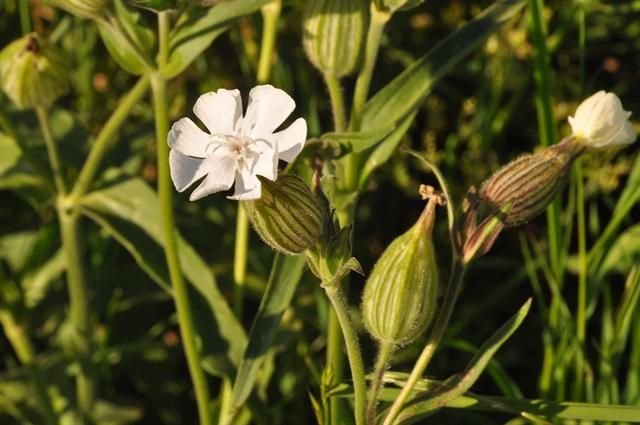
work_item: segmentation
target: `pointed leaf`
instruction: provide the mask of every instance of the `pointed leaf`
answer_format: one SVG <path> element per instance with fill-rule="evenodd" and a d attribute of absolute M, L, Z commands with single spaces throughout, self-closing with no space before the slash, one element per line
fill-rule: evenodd
<path fill-rule="evenodd" d="M 367 103 L 363 119 L 363 128 L 386 126 L 397 122 L 411 112 L 416 110 L 438 80 L 448 72 L 491 34 L 523 8 L 527 1 L 522 0 L 502 0 L 489 7 L 473 20 L 451 34 L 382 89 Z"/>
<path fill-rule="evenodd" d="M 259 371 L 271 347 L 283 313 L 290 304 L 304 269 L 305 263 L 304 255 L 288 256 L 276 254 L 266 290 L 252 326 L 246 351 L 238 369 L 233 388 L 232 405 L 234 409 L 239 409 L 246 401 L 254 385 Z"/>
<path fill-rule="evenodd" d="M 170 78 L 179 74 L 199 55 L 207 48 L 216 37 L 224 32 L 232 21 L 240 17 L 253 13 L 271 0 L 234 0 L 219 4 L 207 9 L 191 5 L 171 33 L 169 64 L 162 70 L 165 77 Z"/>
<path fill-rule="evenodd" d="M 467 392 L 480 376 L 493 356 L 497 351 L 519 327 L 530 310 L 532 299 L 528 299 L 525 303 L 512 318 L 496 331 L 480 348 L 478 352 L 472 359 L 464 371 L 449 378 L 440 388 L 417 397 L 405 407 L 399 417 L 398 422 L 413 423 L 433 411 L 443 407 L 456 398 Z"/>
<path fill-rule="evenodd" d="M 80 203 L 83 213 L 101 225 L 129 251 L 141 267 L 155 281 L 167 290 L 171 287 L 161 245 L 163 239 L 162 232 L 159 202 L 155 192 L 139 179 L 135 178 L 112 184 L 105 188 L 86 195 Z M 195 310 L 203 300 L 208 306 L 208 314 L 196 321 L 203 344 L 203 352 L 210 357 L 208 364 L 213 366 L 219 374 L 231 374 L 230 366 L 239 364 L 246 342 L 244 330 L 233 314 L 217 286 L 215 279 L 208 266 L 189 244 L 178 235 L 178 250 L 183 272 L 199 296 L 194 291 L 191 298 L 196 301 L 192 306 Z"/>
<path fill-rule="evenodd" d="M 414 119 L 416 114 L 412 113 L 407 116 L 382 142 L 377 145 L 373 151 L 368 157 L 360 173 L 359 180 L 359 188 L 365 188 L 369 178 L 375 169 L 386 163 L 396 150 L 400 144 Z"/>

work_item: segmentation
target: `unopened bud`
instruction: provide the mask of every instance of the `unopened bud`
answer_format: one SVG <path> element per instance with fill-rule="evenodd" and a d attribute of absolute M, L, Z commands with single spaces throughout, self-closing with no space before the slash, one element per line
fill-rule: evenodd
<path fill-rule="evenodd" d="M 357 71 L 360 64 L 364 38 L 367 29 L 368 15 L 368 3 L 364 0 L 308 0 L 305 5 L 303 21 L 303 47 L 311 63 L 323 73 L 337 77 L 341 77 Z"/>
<path fill-rule="evenodd" d="M 567 180 L 571 166 L 576 157 L 585 149 L 571 137 L 558 144 L 550 147 L 538 153 L 525 155 L 514 160 L 501 168 L 488 179 L 482 186 L 479 194 L 478 205 L 480 209 L 479 217 L 483 217 L 510 204 L 504 223 L 506 227 L 520 225 L 530 220 L 545 210 L 557 194 L 564 186 Z"/>
<path fill-rule="evenodd" d="M 409 344 L 425 331 L 434 316 L 438 287 L 438 276 L 432 236 L 436 205 L 440 199 L 436 196 L 431 196 L 421 216 L 411 229 L 397 238 L 389 245 L 375 265 L 368 279 L 364 290 L 362 310 L 364 323 L 370 334 L 381 343 L 389 343 L 395 346 Z"/>
<path fill-rule="evenodd" d="M 51 4 L 52 6 L 60 8 L 75 16 L 86 19 L 96 18 L 102 15 L 108 0 L 47 0 L 47 3 Z"/>
<path fill-rule="evenodd" d="M 33 32 L 9 44 L 0 54 L 0 81 L 2 89 L 18 108 L 25 109 L 39 107 L 48 107 L 59 97 L 65 94 L 69 89 L 68 71 L 62 51 Z"/>
<path fill-rule="evenodd" d="M 282 253 L 292 255 L 300 253 L 314 244 L 322 236 L 323 226 L 323 220 L 322 211 L 314 195 L 304 181 L 293 175 L 282 175 L 274 182 L 262 178 L 262 197 L 256 200 L 240 202 L 241 206 L 245 210 L 254 229 L 265 242 L 274 249 Z"/>

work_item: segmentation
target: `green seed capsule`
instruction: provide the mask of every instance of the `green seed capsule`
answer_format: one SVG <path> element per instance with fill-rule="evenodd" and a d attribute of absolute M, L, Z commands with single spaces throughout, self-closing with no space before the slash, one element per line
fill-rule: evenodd
<path fill-rule="evenodd" d="M 438 282 L 437 268 L 432 240 L 432 231 L 435 218 L 435 199 L 429 199 L 428 203 L 415 225 L 405 233 L 397 238 L 389 245 L 375 265 L 368 279 L 364 290 L 362 310 L 364 323 L 370 334 L 381 343 L 389 343 L 397 346 L 411 343 L 429 326 L 435 312 Z"/>
<path fill-rule="evenodd" d="M 322 236 L 323 226 L 323 218 L 321 209 L 317 202 L 316 198 L 304 181 L 294 175 L 283 175 L 275 182 L 264 179 L 262 181 L 262 198 L 252 201 L 244 201 L 240 203 L 246 212 L 254 229 L 267 244 L 277 251 L 291 255 L 300 253 L 314 244 Z"/>
<path fill-rule="evenodd" d="M 59 97 L 65 94 L 69 89 L 68 71 L 62 52 L 54 46 L 36 34 L 29 34 L 9 44 L 1 53 L 0 51 L 0 82 L 2 89 L 18 108 L 25 109 L 40 107 L 48 107 Z"/>
<path fill-rule="evenodd" d="M 307 0 L 305 6 L 303 20 L 303 47 L 311 63 L 323 73 L 337 77 L 341 77 L 357 71 L 360 64 L 363 47 L 364 36 L 367 29 L 368 15 L 368 3 L 364 0 Z"/>

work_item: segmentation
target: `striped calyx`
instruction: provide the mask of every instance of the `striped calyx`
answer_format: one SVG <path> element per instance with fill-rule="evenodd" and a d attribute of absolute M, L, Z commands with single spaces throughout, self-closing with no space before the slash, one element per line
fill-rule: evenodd
<path fill-rule="evenodd" d="M 435 218 L 436 199 L 431 198 L 428 202 L 421 216 L 411 229 L 394 240 L 383 253 L 375 265 L 366 283 L 363 296 L 362 312 L 365 325 L 370 334 L 381 343 L 389 343 L 395 346 L 409 344 L 425 331 L 434 316 L 436 304 L 438 281 L 437 268 L 432 240 L 432 231 Z"/>
<path fill-rule="evenodd" d="M 484 182 L 479 193 L 478 205 L 482 212 L 478 215 L 482 216 L 503 208 L 506 204 L 510 203 L 510 207 L 506 215 L 504 225 L 508 227 L 523 224 L 544 211 L 565 184 L 572 164 L 576 157 L 583 152 L 584 148 L 571 137 L 536 154 L 528 154 L 514 160 L 501 168 Z"/>
<path fill-rule="evenodd" d="M 368 2 L 364 0 L 306 0 L 303 19 L 303 46 L 307 56 L 314 66 L 323 73 L 337 77 L 341 77 L 357 71 L 360 64 L 364 38 L 367 29 L 368 17 Z"/>
<path fill-rule="evenodd" d="M 2 89 L 19 109 L 28 109 L 38 107 L 48 107 L 59 97 L 65 94 L 69 89 L 69 73 L 62 52 L 47 41 L 32 33 L 12 42 L 0 52 L 0 82 Z"/>
<path fill-rule="evenodd" d="M 97 18 L 101 16 L 107 4 L 108 0 L 48 0 L 47 3 L 60 8 L 78 17 L 86 19 L 93 18 Z"/>
<path fill-rule="evenodd" d="M 298 254 L 311 246 L 321 237 L 323 228 L 323 216 L 314 194 L 303 180 L 293 175 L 282 175 L 274 182 L 262 178 L 262 197 L 256 200 L 240 202 L 241 206 L 245 210 L 254 229 L 264 241 L 275 250 L 285 254 L 292 255 Z"/>

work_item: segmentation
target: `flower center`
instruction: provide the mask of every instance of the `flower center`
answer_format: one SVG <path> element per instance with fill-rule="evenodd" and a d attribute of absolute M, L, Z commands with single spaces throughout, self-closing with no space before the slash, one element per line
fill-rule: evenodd
<path fill-rule="evenodd" d="M 245 136 L 225 135 L 213 135 L 205 149 L 206 154 L 210 156 L 217 152 L 233 157 L 236 163 L 237 169 L 241 168 L 248 167 L 252 161 L 259 154 L 250 148 L 257 142 Z"/>

